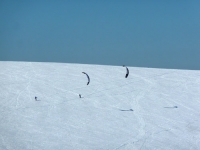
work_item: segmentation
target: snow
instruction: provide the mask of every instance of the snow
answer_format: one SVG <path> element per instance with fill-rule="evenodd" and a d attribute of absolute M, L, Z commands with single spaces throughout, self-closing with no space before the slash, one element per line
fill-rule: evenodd
<path fill-rule="evenodd" d="M 27 62 L 8 62 L 0 61 L 0 125 L 0 149 L 5 150 L 19 150 L 23 149 L 28 150 L 88 150 L 92 149 L 99 150 L 131 150 L 136 149 L 140 150 L 153 149 L 172 150 L 176 149 L 187 150 L 195 150 L 200 149 L 200 88 L 200 71 L 190 70 L 177 70 L 128 67 L 130 72 L 128 78 L 125 78 L 126 68 L 119 66 L 87 65 L 79 64 L 51 63 Z M 85 72 L 90 76 L 91 82 L 87 86 L 87 77 L 81 72 Z M 34 101 L 36 96 L 39 101 Z M 79 93 L 83 97 L 79 99 Z"/>

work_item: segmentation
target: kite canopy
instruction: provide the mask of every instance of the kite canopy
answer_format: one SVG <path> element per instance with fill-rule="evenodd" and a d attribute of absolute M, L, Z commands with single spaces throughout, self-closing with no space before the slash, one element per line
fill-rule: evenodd
<path fill-rule="evenodd" d="M 126 73 L 125 78 L 127 78 L 129 74 L 129 70 L 124 64 L 123 67 L 126 67 Z"/>
<path fill-rule="evenodd" d="M 90 78 L 87 73 L 83 72 L 82 73 L 86 75 L 88 79 L 87 86 L 90 82 Z"/>

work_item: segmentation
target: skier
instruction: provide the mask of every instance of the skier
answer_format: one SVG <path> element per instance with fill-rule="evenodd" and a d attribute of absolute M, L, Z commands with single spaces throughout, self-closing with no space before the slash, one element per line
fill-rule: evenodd
<path fill-rule="evenodd" d="M 37 101 L 37 97 L 35 97 L 35 101 Z"/>
<path fill-rule="evenodd" d="M 81 98 L 81 94 L 79 94 L 79 98 Z"/>

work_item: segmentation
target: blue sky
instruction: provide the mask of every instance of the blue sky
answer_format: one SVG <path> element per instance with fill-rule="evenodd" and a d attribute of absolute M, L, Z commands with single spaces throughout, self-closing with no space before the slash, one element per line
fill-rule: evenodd
<path fill-rule="evenodd" d="M 146 0 L 142 1 L 91 1 L 87 0 L 83 1 L 55 1 L 51 0 L 45 1 L 37 1 L 24 0 L 14 1 L 0 0 L 0 61 L 29 61 L 52 62 L 80 63 L 91 64 L 114 65 L 123 65 L 141 67 L 191 69 L 200 69 L 200 1 L 190 0 L 174 1 L 170 0 L 164 1 L 155 0 L 149 1 Z"/>

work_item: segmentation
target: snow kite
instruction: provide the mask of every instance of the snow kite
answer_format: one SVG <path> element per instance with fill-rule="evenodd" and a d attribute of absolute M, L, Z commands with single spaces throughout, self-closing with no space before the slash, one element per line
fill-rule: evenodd
<path fill-rule="evenodd" d="M 123 67 L 126 67 L 126 72 L 127 70 L 125 77 L 126 78 L 127 78 L 129 74 L 129 70 L 124 64 Z"/>
<path fill-rule="evenodd" d="M 90 82 L 90 78 L 87 73 L 83 72 L 82 73 L 86 75 L 88 79 L 87 86 Z"/>

